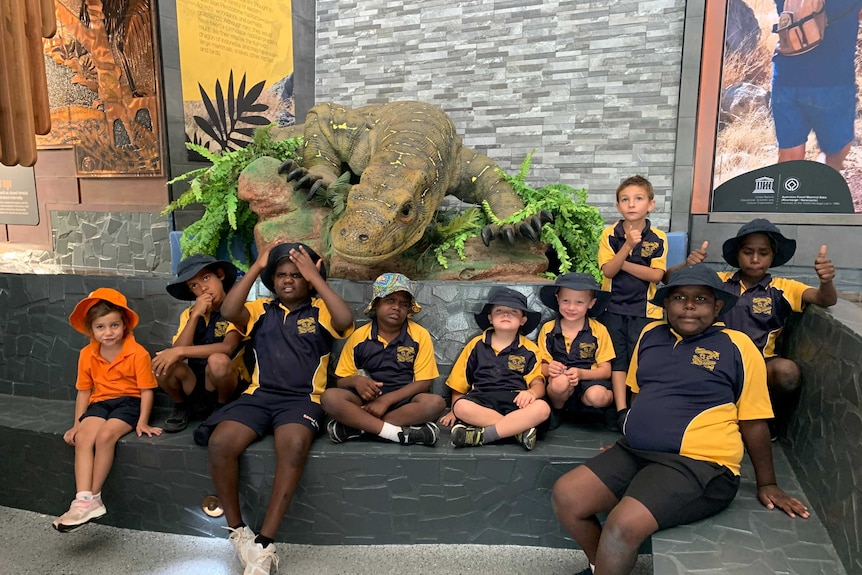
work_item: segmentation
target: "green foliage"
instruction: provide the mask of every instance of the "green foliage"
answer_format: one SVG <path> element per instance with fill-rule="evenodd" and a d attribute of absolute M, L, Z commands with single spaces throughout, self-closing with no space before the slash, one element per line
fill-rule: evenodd
<path fill-rule="evenodd" d="M 169 181 L 168 185 L 181 181 L 189 180 L 190 188 L 162 211 L 162 216 L 193 204 L 202 204 L 205 210 L 203 216 L 185 229 L 180 241 L 183 257 L 203 252 L 215 256 L 219 245 L 223 240 L 229 245 L 235 235 L 241 237 L 247 246 L 246 260 L 251 260 L 250 247 L 254 242 L 254 227 L 258 220 L 257 214 L 252 211 L 248 203 L 238 198 L 238 177 L 246 166 L 259 157 L 270 156 L 280 160 L 301 158 L 302 138 L 274 141 L 270 133 L 273 125 L 254 130 L 251 142 L 245 147 L 233 151 L 214 153 L 202 146 L 187 142 L 186 146 L 210 161 L 213 165 L 194 170 Z M 231 261 L 241 269 L 247 270 L 247 263 L 238 261 L 231 253 Z"/>

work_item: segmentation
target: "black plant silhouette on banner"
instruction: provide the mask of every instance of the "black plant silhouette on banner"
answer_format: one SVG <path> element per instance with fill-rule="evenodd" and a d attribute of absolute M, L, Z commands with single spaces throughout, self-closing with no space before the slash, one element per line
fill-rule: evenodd
<path fill-rule="evenodd" d="M 264 88 L 265 80 L 252 86 L 246 94 L 246 76 L 244 73 L 235 95 L 234 84 L 233 71 L 231 70 L 228 82 L 226 98 L 219 80 L 215 83 L 215 104 L 200 83 L 199 86 L 201 97 L 209 117 L 193 116 L 197 125 L 221 147 L 222 151 L 234 150 L 247 145 L 256 127 L 270 124 L 271 120 L 260 114 L 270 108 L 266 104 L 255 103 Z M 246 126 L 239 127 L 242 123 Z"/>

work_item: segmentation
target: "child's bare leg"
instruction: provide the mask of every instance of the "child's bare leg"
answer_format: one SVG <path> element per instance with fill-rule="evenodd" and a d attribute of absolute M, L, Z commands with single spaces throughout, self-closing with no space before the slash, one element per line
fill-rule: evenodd
<path fill-rule="evenodd" d="M 362 430 L 366 432 L 378 435 L 383 428 L 383 421 L 361 408 L 363 400 L 349 389 L 337 388 L 330 388 L 325 391 L 321 398 L 321 404 L 325 412 L 331 417 L 347 426 Z"/>
<path fill-rule="evenodd" d="M 467 399 L 460 399 L 454 404 L 452 409 L 458 419 L 471 426 L 486 427 L 499 423 L 503 418 L 502 414 L 492 409 L 477 404 Z"/>
<path fill-rule="evenodd" d="M 271 497 L 259 535 L 274 539 L 301 477 L 314 436 L 310 429 L 300 424 L 290 423 L 276 427 L 274 434 L 276 457 L 276 469 Z"/>
<path fill-rule="evenodd" d="M 568 381 L 563 377 L 551 378 L 551 380 L 547 386 L 547 395 L 553 407 L 557 409 L 562 409 L 577 387 L 569 385 Z"/>
<path fill-rule="evenodd" d="M 626 387 L 626 371 L 612 371 L 612 375 L 611 379 L 612 383 L 613 396 L 616 409 L 618 411 L 627 408 Z"/>
<path fill-rule="evenodd" d="M 238 459 L 241 454 L 258 436 L 254 430 L 243 424 L 233 421 L 223 421 L 217 425 L 209 441 L 208 448 L 208 453 L 210 465 L 210 473 L 227 522 L 229 526 L 236 526 L 243 523 L 240 507 L 238 491 L 239 473 Z"/>
<path fill-rule="evenodd" d="M 566 530 L 585 552 L 591 564 L 596 564 L 596 560 L 602 528 L 596 514 L 610 510 L 619 502 L 611 490 L 586 466 L 580 466 L 560 477 L 553 486 L 552 497 L 552 504 L 555 515 Z"/>
<path fill-rule="evenodd" d="M 767 382 L 770 393 L 773 397 L 777 395 L 786 395 L 794 392 L 799 388 L 800 382 L 800 370 L 796 363 L 791 360 L 783 358 L 777 358 L 767 362 Z"/>
<path fill-rule="evenodd" d="M 100 493 L 105 480 L 109 474 L 115 455 L 115 447 L 118 440 L 123 436 L 131 432 L 133 428 L 127 423 L 119 419 L 108 419 L 99 429 L 95 438 L 95 454 L 92 473 L 92 493 Z"/>
<path fill-rule="evenodd" d="M 636 562 L 639 547 L 649 536 L 658 530 L 657 521 L 651 513 L 642 503 L 631 497 L 625 497 L 611 510 L 602 532 L 596 557 L 596 575 L 628 575 L 632 570 Z"/>
<path fill-rule="evenodd" d="M 178 362 L 170 367 L 165 374 L 156 377 L 159 386 L 170 398 L 175 403 L 182 403 L 193 391 L 196 384 L 196 379 L 194 374 L 185 362 Z"/>
<path fill-rule="evenodd" d="M 93 484 L 96 437 L 100 428 L 107 422 L 104 418 L 90 416 L 81 421 L 79 430 L 75 438 L 75 469 L 76 491 L 92 491 Z"/>
<path fill-rule="evenodd" d="M 428 422 L 435 421 L 445 408 L 445 400 L 440 396 L 430 393 L 419 393 L 413 397 L 409 403 L 397 409 L 390 411 L 383 416 L 383 420 L 395 426 L 404 426 L 419 425 Z"/>
<path fill-rule="evenodd" d="M 581 399 L 584 404 L 591 407 L 600 408 L 608 407 L 613 401 L 613 392 L 599 385 L 592 385 L 585 390 Z"/>
<path fill-rule="evenodd" d="M 208 391 L 217 391 L 217 401 L 222 404 L 227 403 L 232 397 L 237 385 L 238 379 L 238 370 L 230 357 L 225 354 L 218 353 L 212 355 L 208 358 L 207 365 L 205 372 L 205 389 Z"/>
<path fill-rule="evenodd" d="M 496 429 L 500 438 L 511 437 L 526 430 L 537 426 L 546 420 L 550 415 L 550 407 L 547 402 L 541 400 L 537 400 L 522 408 L 509 413 L 502 417 L 496 424 Z"/>

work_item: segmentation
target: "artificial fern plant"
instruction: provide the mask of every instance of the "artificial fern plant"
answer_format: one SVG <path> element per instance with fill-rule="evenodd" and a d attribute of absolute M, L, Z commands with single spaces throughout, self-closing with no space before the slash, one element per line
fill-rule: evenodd
<path fill-rule="evenodd" d="M 238 198 L 238 177 L 246 166 L 259 157 L 270 156 L 281 160 L 301 158 L 302 138 L 274 141 L 269 133 L 274 124 L 254 130 L 252 140 L 247 146 L 232 151 L 212 152 L 200 145 L 186 142 L 186 147 L 210 161 L 213 165 L 191 171 L 169 181 L 168 185 L 181 181 L 189 180 L 190 188 L 165 208 L 162 216 L 195 203 L 204 205 L 204 213 L 202 217 L 187 227 L 180 239 L 180 246 L 184 257 L 195 254 L 202 253 L 215 256 L 220 243 L 225 242 L 229 245 L 235 236 L 241 237 L 246 246 L 246 262 L 236 260 L 232 253 L 230 257 L 234 265 L 245 271 L 251 258 L 251 246 L 254 242 L 254 228 L 259 218 L 250 208 L 248 203 Z"/>

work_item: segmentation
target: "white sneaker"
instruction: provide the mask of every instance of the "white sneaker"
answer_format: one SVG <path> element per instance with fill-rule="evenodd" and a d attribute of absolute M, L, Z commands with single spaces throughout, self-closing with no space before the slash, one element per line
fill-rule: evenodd
<path fill-rule="evenodd" d="M 100 497 L 96 497 L 87 501 L 76 499 L 72 502 L 69 510 L 55 520 L 52 524 L 54 528 L 60 532 L 65 533 L 74 531 L 82 527 L 89 522 L 105 515 L 107 511 Z"/>
<path fill-rule="evenodd" d="M 278 558 L 275 545 L 271 543 L 265 547 L 258 543 L 251 542 L 246 548 L 246 553 L 245 558 L 247 561 L 243 575 L 270 575 L 271 568 L 274 563 L 276 571 L 278 570 Z"/>
<path fill-rule="evenodd" d="M 246 524 L 240 528 L 236 529 L 228 527 L 224 527 L 230 531 L 229 538 L 230 543 L 233 545 L 235 552 L 243 567 L 245 567 L 247 562 L 245 555 L 247 546 L 255 540 L 255 534 Z"/>

